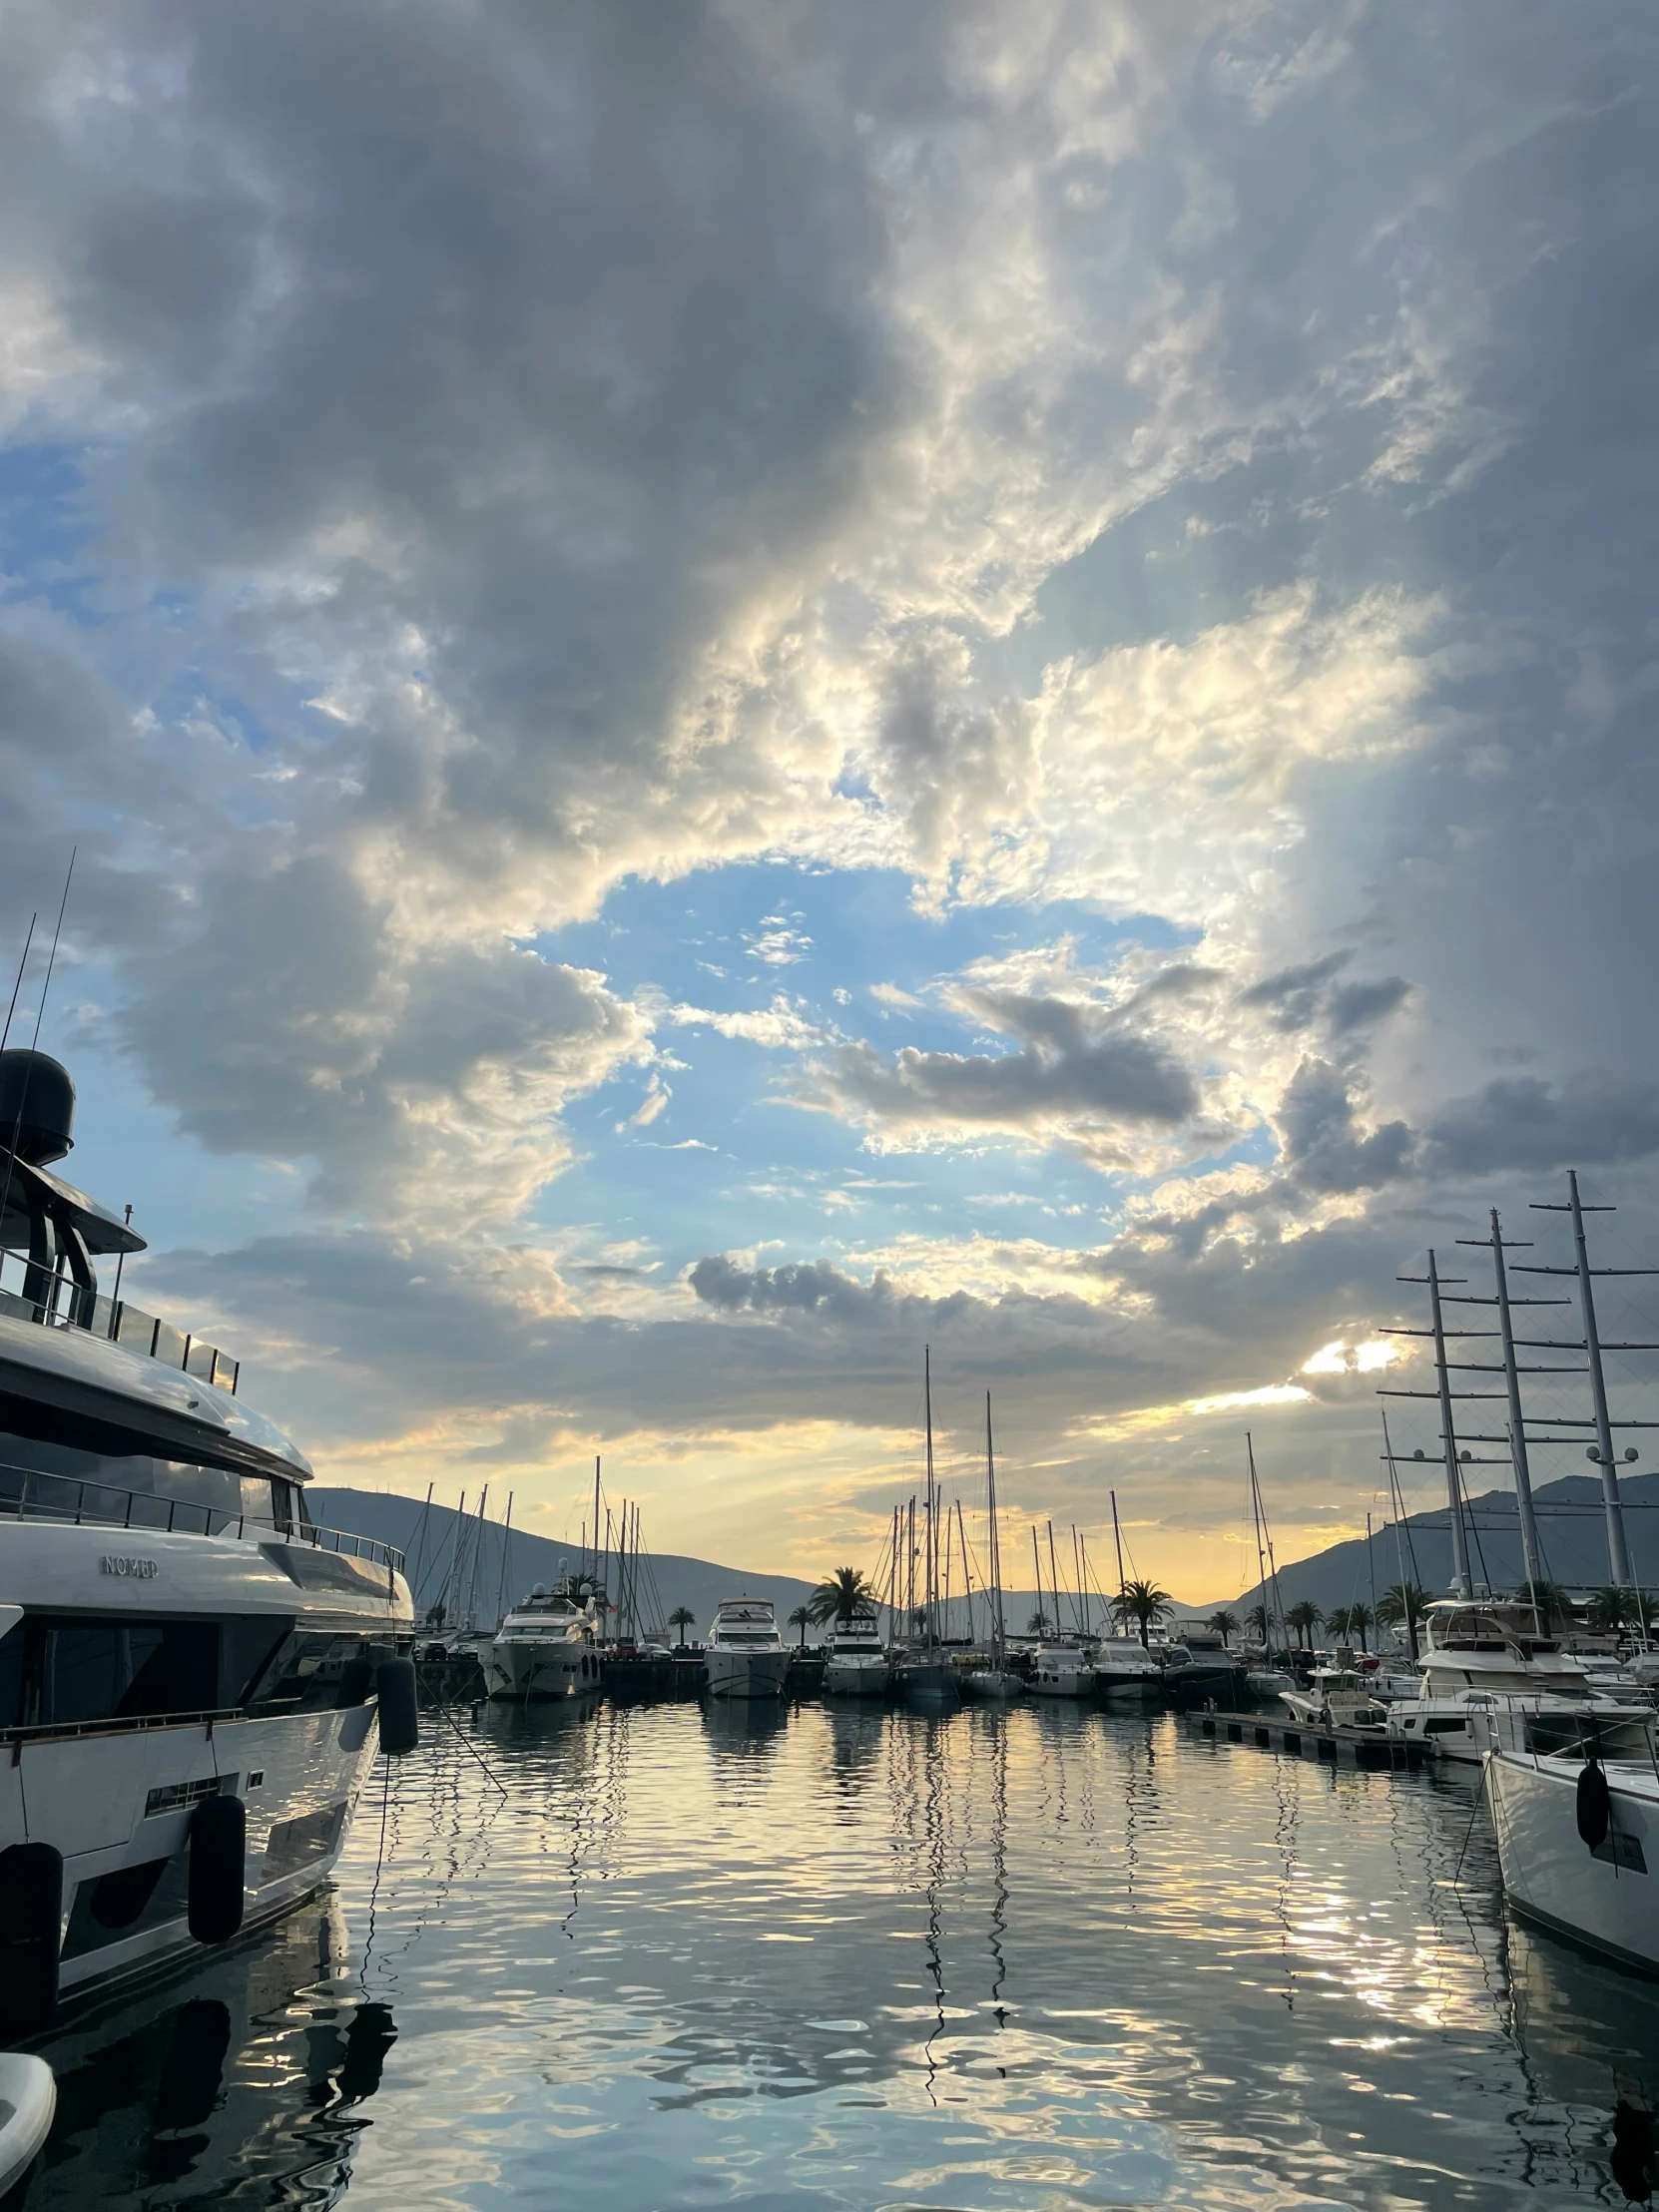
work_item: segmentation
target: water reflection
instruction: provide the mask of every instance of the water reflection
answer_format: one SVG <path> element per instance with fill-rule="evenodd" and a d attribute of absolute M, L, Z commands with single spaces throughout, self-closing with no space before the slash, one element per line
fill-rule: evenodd
<path fill-rule="evenodd" d="M 296 1913 L 276 1932 L 238 1946 L 186 1981 L 106 2006 L 48 2046 L 60 2090 L 57 2122 L 43 2158 L 16 2202 L 32 2211 L 99 2204 L 161 2206 L 239 2199 L 268 2204 L 289 2201 L 301 2175 L 307 2203 L 334 2204 L 346 2189 L 365 2102 L 376 2094 L 397 2031 L 385 2003 L 363 2000 L 354 1982 L 339 1906 L 331 1899 Z"/>
<path fill-rule="evenodd" d="M 1166 1717 L 1078 1710 L 736 1706 L 489 1709 L 400 1764 L 354 1830 L 341 1884 L 364 1954 L 349 1959 L 338 1914 L 313 1914 L 161 1999 L 89 2023 L 52 2052 L 64 2085 L 64 2117 L 27 2204 L 335 2203 L 372 2212 L 529 2212 L 557 2193 L 628 2212 L 717 2202 L 803 2212 L 882 2205 L 1063 2212 L 1135 2201 L 1222 2212 L 1249 2206 L 1563 2205 L 1644 2185 L 1643 2109 L 1659 2083 L 1659 1992 L 1504 1922 L 1470 1780 L 1358 1774 L 1184 1737 Z"/>

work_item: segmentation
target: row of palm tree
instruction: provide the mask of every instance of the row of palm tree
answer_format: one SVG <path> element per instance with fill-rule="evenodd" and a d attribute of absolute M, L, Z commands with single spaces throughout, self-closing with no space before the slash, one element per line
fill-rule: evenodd
<path fill-rule="evenodd" d="M 1418 1583 L 1406 1581 L 1391 1586 L 1380 1596 L 1375 1610 L 1361 1602 L 1325 1613 L 1310 1600 L 1301 1601 L 1285 1612 L 1286 1625 L 1295 1632 L 1298 1648 L 1308 1648 L 1321 1627 L 1368 1652 L 1370 1630 L 1377 1625 L 1404 1628 L 1413 1662 L 1417 1655 L 1416 1631 L 1429 1597 Z M 843 1565 L 818 1584 L 807 1602 L 789 1614 L 789 1625 L 798 1628 L 803 1647 L 808 1626 L 849 1622 L 859 1610 L 875 1606 L 877 1595 L 858 1568 Z M 1659 1622 L 1659 1601 L 1645 1591 L 1609 1586 L 1594 1592 L 1588 1602 L 1588 1626 L 1604 1633 L 1630 1627 L 1646 1633 Z M 1154 1625 L 1173 1610 L 1174 1600 L 1148 1579 L 1127 1580 L 1110 1608 L 1122 1627 L 1134 1621 L 1144 1648 Z M 1516 1599 L 1536 1606 L 1546 1628 L 1573 1623 L 1577 1617 L 1572 1599 L 1562 1586 L 1542 1581 L 1516 1591 Z M 1240 1617 L 1225 1607 L 1210 1615 L 1205 1625 L 1228 1646 L 1241 1627 Z M 1272 1626 L 1267 1605 L 1260 1603 L 1246 1612 L 1243 1623 L 1266 1643 Z M 1056 1626 L 1040 1606 L 1027 1620 L 1027 1633 L 1044 1636 Z M 669 1615 L 670 1624 L 683 1632 L 695 1624 L 695 1614 L 682 1604 Z"/>

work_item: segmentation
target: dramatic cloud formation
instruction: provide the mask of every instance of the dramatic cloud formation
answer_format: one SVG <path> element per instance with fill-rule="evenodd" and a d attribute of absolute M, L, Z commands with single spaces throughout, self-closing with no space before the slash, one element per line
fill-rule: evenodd
<path fill-rule="evenodd" d="M 1 921 L 14 940 L 76 880 L 43 1041 L 76 1060 L 88 1184 L 141 1205 L 153 1294 L 223 1328 L 320 1463 L 409 1487 L 478 1452 L 547 1513 L 598 1438 L 660 1472 L 658 1540 L 697 1550 L 717 1509 L 760 1565 L 862 1539 L 890 1504 L 925 1340 L 942 1358 L 946 1424 L 995 1385 L 1017 1502 L 1093 1520 L 1106 1478 L 1183 1536 L 1137 1538 L 1142 1564 L 1190 1580 L 1192 1533 L 1237 1517 L 1234 1423 L 1271 1420 L 1288 1531 L 1375 1492 L 1369 1370 L 1321 1350 L 1379 1342 L 1410 1255 L 1537 1195 L 1569 1163 L 1601 1176 L 1633 1248 L 1659 1239 L 1658 925 L 1652 206 L 1659 183 L 1659 30 L 1635 1 L 1479 0 L 1453 11 L 1272 0 L 939 0 L 808 10 L 767 0 L 225 9 L 201 0 L 16 0 L 0 94 Z"/>

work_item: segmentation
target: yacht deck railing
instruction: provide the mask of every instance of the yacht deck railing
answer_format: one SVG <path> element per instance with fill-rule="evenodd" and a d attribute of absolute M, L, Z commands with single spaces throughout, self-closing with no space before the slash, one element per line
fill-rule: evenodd
<path fill-rule="evenodd" d="M 19 1252 L 0 1251 L 0 1313 L 48 1327 L 78 1328 L 236 1394 L 241 1365 L 212 1345 L 123 1300 L 92 1294 L 61 1270 L 50 1271 L 26 1260 Z M 7 1275 L 20 1283 L 17 1289 L 7 1288 Z M 45 1296 L 24 1295 L 44 1285 Z"/>
<path fill-rule="evenodd" d="M 238 1513 L 196 1501 L 131 1490 L 0 1461 L 0 1519 L 42 1519 L 61 1523 L 158 1532 L 234 1536 L 242 1540 L 278 1539 L 347 1555 L 401 1574 L 406 1561 L 402 1551 L 378 1540 L 321 1527 L 307 1521 L 281 1520 Z"/>

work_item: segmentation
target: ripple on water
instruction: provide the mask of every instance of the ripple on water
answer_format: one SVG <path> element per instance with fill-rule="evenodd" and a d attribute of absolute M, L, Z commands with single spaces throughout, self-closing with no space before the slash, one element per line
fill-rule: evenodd
<path fill-rule="evenodd" d="M 1351 1774 L 1186 1737 L 1170 1719 L 1016 1708 L 942 1716 L 807 1706 L 757 1713 L 672 1707 L 483 1716 L 471 1735 L 505 1797 L 453 1734 L 440 1737 L 390 1773 L 381 1868 L 379 1801 L 355 1829 L 334 1897 L 177 1983 L 59 2038 L 60 2125 L 27 2207 L 348 2204 L 356 2212 L 522 2212 L 571 2199 L 622 2212 L 732 2204 L 767 2212 L 1234 2207 L 1563 2205 L 1617 2192 L 1605 2163 L 1616 2083 L 1659 2085 L 1659 1992 L 1503 1923 L 1469 1780 Z"/>

